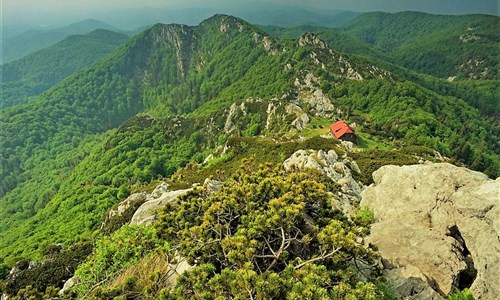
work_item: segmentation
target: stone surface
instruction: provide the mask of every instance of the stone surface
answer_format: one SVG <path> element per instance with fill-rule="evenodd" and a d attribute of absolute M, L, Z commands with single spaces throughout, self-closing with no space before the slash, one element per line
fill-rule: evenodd
<path fill-rule="evenodd" d="M 320 79 L 316 77 L 311 73 L 307 73 L 303 79 L 296 78 L 294 85 L 299 89 L 298 97 L 298 101 L 302 103 L 306 103 L 311 110 L 318 116 L 331 117 L 342 112 L 334 107 L 330 98 L 326 95 L 323 92 L 319 87 L 320 85 Z"/>
<path fill-rule="evenodd" d="M 152 197 L 155 198 L 159 198 L 162 194 L 167 192 L 168 190 L 168 184 L 164 182 L 163 182 L 155 188 L 151 194 Z"/>
<path fill-rule="evenodd" d="M 475 299 L 495 299 L 500 293 L 499 279 L 500 275 L 500 180 L 491 180 L 481 173 L 443 163 L 406 166 L 385 166 L 373 173 L 374 183 L 363 192 L 361 204 L 374 211 L 376 222 L 371 229 L 371 235 L 365 240 L 378 246 L 384 266 L 393 279 L 400 277 L 406 279 L 402 291 L 412 289 L 407 285 L 415 280 L 427 283 L 427 289 L 421 290 L 422 299 L 433 299 L 432 292 L 445 296 L 455 287 L 461 288 L 470 287 Z M 423 288 L 419 284 L 414 291 Z"/>
<path fill-rule="evenodd" d="M 172 272 L 168 278 L 168 284 L 173 287 L 176 283 L 177 278 L 183 273 L 187 271 L 192 268 L 192 266 L 188 264 L 185 258 L 179 255 L 176 255 L 174 259 L 177 262 L 169 264 L 167 272 L 168 273 Z"/>
<path fill-rule="evenodd" d="M 64 285 L 62 289 L 58 291 L 58 295 L 62 295 L 66 293 L 68 291 L 73 287 L 74 287 L 77 282 L 77 281 L 76 277 L 70 277 L 64 284 Z"/>
<path fill-rule="evenodd" d="M 340 158 L 334 150 L 330 150 L 326 152 L 322 150 L 298 150 L 287 159 L 284 163 L 284 168 L 288 171 L 295 168 L 300 169 L 308 169 L 306 168 L 316 169 L 327 176 L 339 185 L 342 192 L 337 194 L 333 198 L 334 206 L 343 212 L 347 215 L 351 215 L 356 204 L 359 203 L 362 187 L 352 178 L 352 170 L 359 170 L 356 163 L 345 158 Z"/>
<path fill-rule="evenodd" d="M 118 204 L 117 208 L 115 209 L 110 210 L 108 214 L 108 219 L 110 219 L 118 215 L 122 215 L 127 209 L 135 204 L 140 202 L 144 202 L 151 199 L 147 192 L 143 192 L 141 193 L 136 193 L 131 195 L 124 200 Z"/>
<path fill-rule="evenodd" d="M 157 211 L 168 203 L 175 201 L 179 197 L 185 195 L 193 189 L 185 189 L 183 190 L 179 190 L 163 193 L 160 197 L 156 199 L 150 200 L 141 205 L 134 214 L 131 221 L 130 225 L 149 225 L 153 223 L 157 215 Z"/>

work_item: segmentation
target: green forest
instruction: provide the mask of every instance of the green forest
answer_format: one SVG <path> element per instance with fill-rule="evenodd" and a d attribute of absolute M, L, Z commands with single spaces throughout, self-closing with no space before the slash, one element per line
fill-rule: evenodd
<path fill-rule="evenodd" d="M 86 35 L 72 35 L 50 47 L 42 49 L 13 62 L 1 65 L 1 78 L 2 100 L 0 104 L 0 108 L 4 108 L 19 104 L 25 103 L 31 98 L 37 96 L 76 71 L 95 62 L 108 54 L 123 42 L 129 38 L 125 35 L 110 31 L 98 29 Z"/>

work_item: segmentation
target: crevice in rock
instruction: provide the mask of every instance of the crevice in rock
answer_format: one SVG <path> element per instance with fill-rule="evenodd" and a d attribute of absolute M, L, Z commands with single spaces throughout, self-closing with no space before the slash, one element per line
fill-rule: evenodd
<path fill-rule="evenodd" d="M 463 256 L 466 264 L 466 268 L 459 273 L 456 280 L 455 285 L 460 291 L 466 288 L 470 288 L 477 276 L 477 271 L 474 266 L 474 262 L 472 258 L 471 254 L 466 245 L 465 241 L 462 236 L 461 233 L 456 225 L 454 225 L 449 228 L 449 232 L 447 235 L 453 238 L 462 246 L 461 253 Z"/>

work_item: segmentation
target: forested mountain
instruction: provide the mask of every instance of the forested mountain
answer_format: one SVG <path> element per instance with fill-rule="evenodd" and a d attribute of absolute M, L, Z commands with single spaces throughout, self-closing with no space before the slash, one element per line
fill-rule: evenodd
<path fill-rule="evenodd" d="M 291 8 L 280 7 L 282 8 L 265 8 L 258 10 L 251 10 L 244 12 L 239 12 L 235 14 L 255 24 L 289 27 L 300 26 L 306 25 L 328 27 L 332 28 L 341 26 L 359 16 L 361 13 L 337 10 L 312 10 L 289 7 Z"/>
<path fill-rule="evenodd" d="M 110 31 L 99 29 L 85 35 L 73 35 L 68 37 L 52 46 L 38 51 L 28 55 L 18 60 L 5 64 L 1 66 L 1 90 L 2 96 L 0 101 L 0 107 L 3 108 L 27 102 L 29 98 L 40 94 L 64 78 L 83 67 L 92 64 L 113 50 L 129 38 L 128 36 Z"/>
<path fill-rule="evenodd" d="M 277 38 L 284 39 L 297 39 L 305 33 L 309 32 L 313 32 L 319 36 L 333 48 L 341 51 L 347 53 L 370 57 L 371 59 L 376 58 L 389 61 L 389 59 L 382 51 L 378 50 L 368 43 L 350 35 L 339 28 L 330 28 L 314 26 L 283 27 L 277 26 L 259 26 L 268 34 Z"/>
<path fill-rule="evenodd" d="M 310 213 L 325 232 L 302 221 L 299 231 L 287 227 L 287 234 L 297 234 L 305 242 L 326 248 L 324 255 L 334 250 L 325 234 L 333 230 L 343 232 L 338 238 L 343 243 L 354 245 L 350 228 L 358 228 L 356 234 L 366 234 L 368 223 L 362 220 L 348 220 L 331 210 L 301 201 L 293 211 L 277 209 L 281 202 L 271 200 L 275 194 L 283 203 L 294 202 L 282 191 L 293 182 L 302 186 L 307 193 L 315 189 L 338 193 L 338 188 L 306 174 L 286 175 L 267 167 L 255 178 L 246 177 L 234 166 L 253 156 L 260 163 L 281 163 L 298 149 L 332 149 L 343 154 L 331 139 L 308 139 L 329 132 L 323 128 L 341 117 L 357 124 L 360 137 L 360 147 L 377 149 L 358 154 L 360 172 L 355 175 L 359 182 L 370 184 L 372 168 L 388 163 L 416 163 L 415 153 L 423 158 L 433 154 L 433 149 L 494 178 L 500 174 L 500 128 L 498 122 L 488 117 L 462 99 L 463 92 L 455 86 L 448 92 L 442 90 L 442 82 L 430 76 L 422 76 L 382 60 L 385 54 L 383 49 L 370 49 L 369 44 L 352 39 L 341 32 L 331 31 L 329 44 L 318 36 L 321 32 L 328 37 L 328 30 L 305 34 L 295 39 L 275 38 L 243 20 L 225 15 L 216 15 L 195 26 L 157 24 L 129 40 L 98 61 L 72 74 L 29 102 L 2 109 L 0 122 L 1 166 L 0 256 L 9 266 L 21 258 L 40 259 L 50 245 L 60 243 L 68 245 L 101 237 L 100 226 L 107 210 L 133 192 L 147 190 L 158 179 L 171 178 L 172 184 L 180 184 L 171 177 L 174 173 L 182 184 L 194 183 L 196 163 L 201 163 L 210 155 L 220 155 L 211 164 L 225 163 L 227 174 L 208 167 L 198 172 L 208 178 L 216 173 L 220 180 L 238 174 L 234 179 L 244 193 L 262 193 L 261 205 L 300 220 L 302 212 Z M 177 228 L 172 234 L 174 220 L 193 217 L 193 209 L 186 200 L 179 216 L 166 214 L 157 229 L 162 239 L 179 240 L 190 233 Z M 254 235 L 253 230 L 263 230 L 256 211 L 245 209 L 245 227 L 230 243 L 236 248 L 245 245 L 260 249 L 237 239 Z M 346 294 L 381 295 L 379 288 L 363 283 L 346 271 Z M 235 257 L 217 263 L 205 256 L 203 261 L 215 265 L 198 271 L 213 273 L 238 265 L 244 273 L 248 271 L 245 257 Z M 300 259 L 313 260 L 318 254 L 314 247 L 305 246 L 290 257 L 300 268 L 287 270 L 287 280 L 302 276 Z M 156 232 L 139 232 L 130 246 L 141 248 L 141 240 L 160 252 Z M 119 43 L 124 37 L 103 30 L 65 40 L 102 38 Z M 369 263 L 373 257 L 356 246 L 350 246 L 337 259 L 359 255 Z M 265 185 L 256 190 L 253 181 L 272 181 L 274 176 L 284 187 L 273 190 Z M 331 265 L 308 270 L 318 278 L 336 271 Z M 273 271 L 286 269 L 284 265 L 264 257 L 262 265 Z M 115 246 L 112 238 L 103 240 L 99 247 L 104 253 Z M 226 278 L 218 278 L 228 284 L 238 275 L 229 270 Z M 190 286 L 188 281 L 171 294 L 179 296 Z M 322 204 L 327 192 L 311 193 Z M 184 254 L 194 260 L 198 255 L 185 249 Z M 342 292 L 325 286 L 325 294 Z M 273 276 L 257 278 L 261 281 L 278 280 Z M 353 54 L 345 54 L 328 45 L 334 45 Z M 495 97 L 497 92 L 486 85 L 485 90 Z M 49 283 L 40 279 L 40 287 L 46 288 Z M 300 230 L 310 230 L 311 234 L 302 236 Z M 221 147 L 233 151 L 221 155 Z M 13 291 L 27 285 L 9 286 Z M 191 179 L 184 179 L 182 170 L 188 173 Z M 131 262 L 123 255 L 123 266 Z M 86 297 L 88 291 L 83 288 L 80 296 Z M 198 233 L 205 225 L 196 223 Z M 126 234 L 126 227 L 115 235 Z M 228 205 L 240 207 L 229 199 Z M 342 270 L 348 266 L 339 261 Z M 229 183 L 224 190 L 234 188 Z M 99 265 L 99 253 L 94 258 Z M 213 255 L 220 255 L 220 248 Z M 319 181 L 322 186 L 310 182 Z"/>
<path fill-rule="evenodd" d="M 396 14 L 376 13 L 367 13 L 352 22 L 344 28 L 325 28 L 313 26 L 302 26 L 289 28 L 273 26 L 262 26 L 262 29 L 272 36 L 283 39 L 296 39 L 306 32 L 314 32 L 333 48 L 338 49 L 346 53 L 359 55 L 365 57 L 370 61 L 376 60 L 386 62 L 383 66 L 395 73 L 404 73 L 409 79 L 429 88 L 443 95 L 450 95 L 463 99 L 471 105 L 479 109 L 484 116 L 499 121 L 500 111 L 500 104 L 497 100 L 499 85 L 499 80 L 496 76 L 474 76 L 480 73 L 494 75 L 498 70 L 499 36 L 493 27 L 498 25 L 499 17 L 479 15 L 467 16 L 440 16 L 409 12 Z M 457 70 L 456 66 L 464 59 L 464 55 L 475 55 L 491 65 L 486 70 L 483 64 L 473 63 L 467 71 L 464 65 L 459 67 L 459 72 L 449 76 L 437 70 L 439 68 L 449 70 Z M 457 37 L 456 33 L 467 24 L 483 24 L 478 27 L 473 27 L 484 33 L 480 39 L 478 34 L 472 34 L 477 37 L 465 42 L 464 37 Z M 429 32 L 425 34 L 415 28 L 424 28 Z M 421 72 L 444 78 L 440 79 L 435 77 L 425 76 Z M 378 44 L 377 40 L 388 40 Z M 392 48 L 383 46 L 393 44 Z M 394 25 L 396 31 L 391 30 Z"/>
<path fill-rule="evenodd" d="M 39 50 L 50 46 L 58 42 L 71 35 L 86 34 L 97 29 L 103 29 L 113 31 L 117 30 L 110 25 L 94 19 L 88 19 L 83 21 L 71 24 L 64 27 L 46 30 L 29 30 L 23 33 L 4 40 L 3 40 L 1 45 L 2 49 L 2 60 L 0 63 L 7 63 Z"/>
<path fill-rule="evenodd" d="M 500 25 L 500 20 L 499 16 L 481 15 L 468 15 L 460 16 L 436 15 L 414 12 L 405 12 L 393 14 L 378 12 L 363 14 L 342 27 L 343 31 L 357 38 L 374 46 L 378 49 L 393 56 L 393 61 L 406 67 L 424 73 L 444 78 L 487 79 L 498 79 L 498 66 L 500 46 L 500 35 L 498 29 Z"/>

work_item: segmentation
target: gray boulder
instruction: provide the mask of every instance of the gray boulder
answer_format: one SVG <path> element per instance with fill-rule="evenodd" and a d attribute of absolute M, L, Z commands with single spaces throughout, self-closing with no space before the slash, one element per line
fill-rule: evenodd
<path fill-rule="evenodd" d="M 74 276 L 70 278 L 64 283 L 64 285 L 62 289 L 58 291 L 58 295 L 63 295 L 70 290 L 75 286 L 77 282 L 77 278 Z"/>
<path fill-rule="evenodd" d="M 141 205 L 134 214 L 130 223 L 132 225 L 148 225 L 152 224 L 155 220 L 159 209 L 163 207 L 168 203 L 170 203 L 176 200 L 180 197 L 187 194 L 188 192 L 192 191 L 191 187 L 190 189 L 179 190 L 168 192 L 163 193 L 159 198 L 150 200 Z"/>
<path fill-rule="evenodd" d="M 163 182 L 155 188 L 151 194 L 152 197 L 155 198 L 159 198 L 160 196 L 168 191 L 168 184 L 164 182 Z"/>
<path fill-rule="evenodd" d="M 404 291 L 413 291 L 420 290 L 420 299 L 437 299 L 448 294 L 455 288 L 470 287 L 472 293 L 476 299 L 494 299 L 500 295 L 499 279 L 500 275 L 500 179 L 494 180 L 488 179 L 486 175 L 463 168 L 444 163 L 405 166 L 385 166 L 373 173 L 374 184 L 363 191 L 361 205 L 369 208 L 374 211 L 376 222 L 372 227 L 367 241 L 378 246 L 384 266 L 393 280 L 406 283 L 401 285 L 399 292 L 411 300 L 411 295 L 404 295 Z M 426 283 L 427 288 L 423 289 L 421 284 L 412 287 L 411 282 Z"/>
<path fill-rule="evenodd" d="M 120 202 L 116 208 L 110 210 L 104 222 L 102 223 L 101 228 L 102 229 L 113 219 L 116 217 L 122 216 L 126 211 L 133 207 L 136 207 L 142 203 L 149 200 L 154 199 L 146 192 L 142 192 L 140 193 L 135 193 L 131 195 L 121 202 Z"/>

